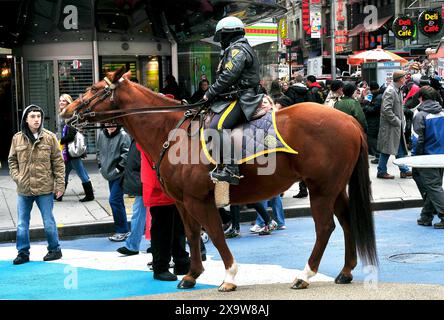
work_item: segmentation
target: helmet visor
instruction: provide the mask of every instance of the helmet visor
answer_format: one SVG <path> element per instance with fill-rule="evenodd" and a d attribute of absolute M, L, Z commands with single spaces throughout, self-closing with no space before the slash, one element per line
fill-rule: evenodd
<path fill-rule="evenodd" d="M 221 30 L 217 30 L 219 31 L 216 31 L 214 36 L 213 39 L 214 42 L 220 42 L 221 40 Z"/>

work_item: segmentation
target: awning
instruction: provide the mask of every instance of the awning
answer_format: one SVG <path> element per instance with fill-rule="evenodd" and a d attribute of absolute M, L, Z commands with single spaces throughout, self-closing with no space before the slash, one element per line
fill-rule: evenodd
<path fill-rule="evenodd" d="M 364 30 L 364 26 L 363 24 L 359 24 L 353 28 L 349 33 L 348 35 L 351 37 L 351 36 L 355 36 L 363 32 Z"/>
<path fill-rule="evenodd" d="M 352 29 L 349 33 L 349 36 L 356 36 L 361 33 L 364 32 L 373 32 L 379 29 L 393 17 L 394 16 L 388 16 L 377 20 L 379 21 L 374 25 L 376 26 L 374 26 L 366 28 L 365 27 L 363 24 L 359 24 Z"/>

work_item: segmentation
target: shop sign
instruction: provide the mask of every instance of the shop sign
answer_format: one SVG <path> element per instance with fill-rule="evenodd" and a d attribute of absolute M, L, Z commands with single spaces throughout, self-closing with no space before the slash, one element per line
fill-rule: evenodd
<path fill-rule="evenodd" d="M 435 10 L 428 10 L 423 12 L 419 15 L 418 20 L 419 29 L 424 35 L 429 36 L 429 37 L 440 33 L 442 28 L 442 19 L 441 14 L 439 11 Z"/>
<path fill-rule="evenodd" d="M 287 38 L 285 39 L 283 39 L 283 44 L 286 46 L 291 46 L 292 42 L 292 40 Z"/>
<path fill-rule="evenodd" d="M 322 25 L 321 16 L 321 6 L 317 5 L 312 5 L 310 8 L 310 22 L 311 34 L 311 38 L 315 38 L 320 39 L 321 37 L 321 29 Z"/>
<path fill-rule="evenodd" d="M 392 30 L 394 34 L 397 39 L 404 40 L 411 39 L 414 35 L 415 29 L 415 25 L 412 19 L 406 16 L 401 16 L 397 18 L 396 18 L 393 23 Z"/>
<path fill-rule="evenodd" d="M 303 28 L 306 33 L 309 34 L 311 33 L 310 20 L 310 1 L 308 0 L 302 0 L 302 18 Z"/>
<path fill-rule="evenodd" d="M 286 39 L 287 37 L 287 30 L 288 30 L 287 26 L 287 22 L 285 18 L 283 18 L 279 20 L 278 28 L 280 37 L 282 39 Z"/>

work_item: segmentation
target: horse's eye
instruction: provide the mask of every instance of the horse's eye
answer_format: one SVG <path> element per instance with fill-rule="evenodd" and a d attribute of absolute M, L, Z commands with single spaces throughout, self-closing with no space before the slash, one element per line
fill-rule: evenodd
<path fill-rule="evenodd" d="M 92 87 L 91 89 L 91 93 L 92 91 L 93 93 L 97 92 L 97 88 L 96 87 Z"/>

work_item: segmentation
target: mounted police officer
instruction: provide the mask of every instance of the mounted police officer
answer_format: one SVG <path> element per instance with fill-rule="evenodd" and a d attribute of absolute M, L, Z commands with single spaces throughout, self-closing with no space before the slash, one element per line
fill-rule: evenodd
<path fill-rule="evenodd" d="M 220 161 L 216 171 L 209 174 L 213 179 L 230 183 L 235 185 L 239 184 L 240 175 L 238 166 L 231 151 L 231 140 L 226 133 L 224 138 L 224 129 L 232 129 L 237 125 L 251 120 L 263 98 L 263 94 L 259 94 L 259 63 L 256 55 L 245 37 L 245 28 L 241 20 L 235 17 L 225 17 L 217 23 L 213 41 L 220 42 L 222 47 L 221 58 L 218 68 L 216 81 L 209 88 L 202 99 L 207 100 L 215 100 L 211 107 L 212 111 L 218 114 L 209 127 L 218 130 L 222 143 L 220 143 Z"/>

